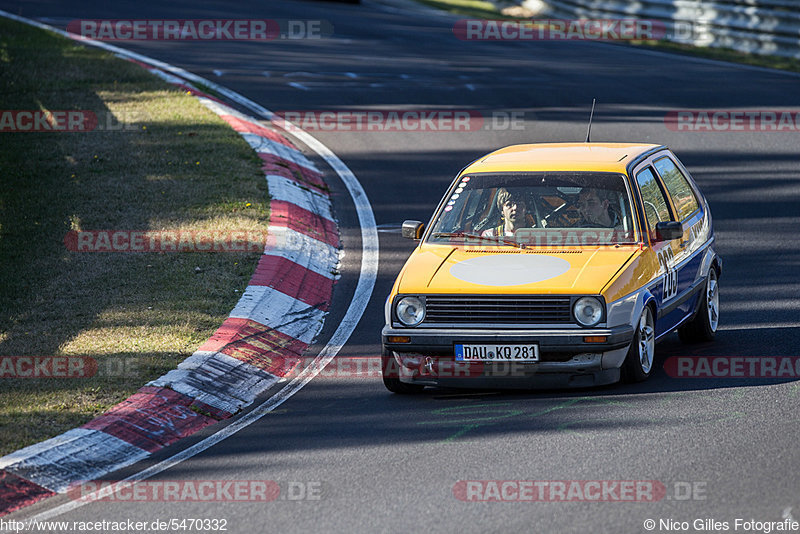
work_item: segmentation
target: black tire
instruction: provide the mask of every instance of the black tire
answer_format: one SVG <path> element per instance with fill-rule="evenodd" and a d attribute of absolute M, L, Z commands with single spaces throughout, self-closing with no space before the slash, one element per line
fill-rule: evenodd
<path fill-rule="evenodd" d="M 622 367 L 622 379 L 629 383 L 641 382 L 649 378 L 655 366 L 655 320 L 650 306 L 645 306 L 635 326 L 634 335 L 625 360 Z"/>
<path fill-rule="evenodd" d="M 695 317 L 684 325 L 678 328 L 678 334 L 681 341 L 688 344 L 693 343 L 708 342 L 713 340 L 719 323 L 719 311 L 718 274 L 716 267 L 712 266 L 709 271 L 703 290 L 700 296 L 701 300 Z"/>
<path fill-rule="evenodd" d="M 424 389 L 424 386 L 415 384 L 408 384 L 400 381 L 398 365 L 393 355 L 384 350 L 382 354 L 382 368 L 383 382 L 386 388 L 391 392 L 397 394 L 403 394 L 407 395 L 419 393 Z"/>

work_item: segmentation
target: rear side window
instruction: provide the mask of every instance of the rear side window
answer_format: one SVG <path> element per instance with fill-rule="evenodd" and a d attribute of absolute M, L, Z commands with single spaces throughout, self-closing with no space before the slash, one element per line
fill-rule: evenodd
<path fill-rule="evenodd" d="M 639 172 L 636 177 L 641 193 L 647 220 L 650 231 L 654 231 L 657 223 L 664 221 L 670 221 L 671 217 L 666 199 L 662 190 L 659 185 L 651 168 L 647 167 Z"/>
<path fill-rule="evenodd" d="M 671 197 L 678 215 L 678 220 L 684 220 L 691 214 L 698 209 L 698 202 L 686 178 L 673 161 L 668 157 L 664 157 L 655 161 L 654 164 L 666 187 Z"/>

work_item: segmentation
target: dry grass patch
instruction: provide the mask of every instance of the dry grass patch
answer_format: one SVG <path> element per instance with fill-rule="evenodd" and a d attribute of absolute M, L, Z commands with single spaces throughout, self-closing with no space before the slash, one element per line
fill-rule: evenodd
<path fill-rule="evenodd" d="M 100 119 L 97 131 L 77 133 L 0 133 L 0 168 L 4 177 L 0 195 L 0 356 L 89 356 L 97 360 L 102 372 L 90 379 L 0 379 L 0 455 L 81 425 L 173 367 L 203 343 L 225 319 L 247 285 L 259 257 L 259 252 L 179 253 L 85 253 L 68 251 L 63 239 L 70 230 L 227 230 L 265 232 L 268 219 L 268 194 L 259 159 L 236 132 L 191 97 L 157 79 L 139 66 L 36 29 L 0 18 L 0 100 L 6 110 L 91 110 Z"/>

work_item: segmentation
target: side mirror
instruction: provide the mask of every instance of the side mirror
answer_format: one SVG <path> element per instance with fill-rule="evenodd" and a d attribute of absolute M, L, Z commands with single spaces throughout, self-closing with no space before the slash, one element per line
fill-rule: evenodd
<path fill-rule="evenodd" d="M 402 223 L 402 235 L 404 238 L 417 240 L 421 239 L 424 228 L 424 223 L 414 220 L 407 220 Z"/>
<path fill-rule="evenodd" d="M 660 222 L 656 224 L 655 231 L 655 242 L 667 241 L 681 238 L 683 235 L 682 223 L 675 221 L 668 221 L 666 222 Z"/>

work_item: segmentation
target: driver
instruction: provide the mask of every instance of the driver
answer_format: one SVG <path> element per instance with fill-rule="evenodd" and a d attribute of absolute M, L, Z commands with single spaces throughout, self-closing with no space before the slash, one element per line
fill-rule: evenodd
<path fill-rule="evenodd" d="M 617 214 L 611 207 L 610 203 L 604 191 L 591 188 L 583 188 L 580 192 L 577 205 L 581 219 L 577 222 L 577 227 L 588 228 L 594 228 L 598 227 L 607 228 L 614 228 L 622 225 Z"/>
<path fill-rule="evenodd" d="M 528 213 L 523 194 L 518 190 L 512 190 L 511 192 L 505 188 L 499 188 L 496 198 L 496 203 L 498 208 L 501 213 L 501 220 L 498 226 L 485 230 L 481 235 L 489 237 L 514 236 L 514 232 L 519 228 L 534 226 L 533 219 Z"/>

